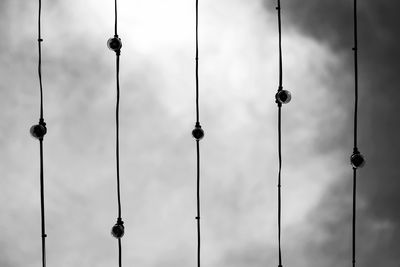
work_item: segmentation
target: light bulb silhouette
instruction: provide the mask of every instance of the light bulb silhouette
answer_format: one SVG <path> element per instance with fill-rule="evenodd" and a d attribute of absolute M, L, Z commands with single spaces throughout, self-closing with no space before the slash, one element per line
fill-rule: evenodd
<path fill-rule="evenodd" d="M 117 52 L 122 48 L 122 44 L 121 39 L 117 37 L 113 37 L 113 38 L 108 39 L 107 44 L 108 48 L 113 51 L 116 52 Z"/>
<path fill-rule="evenodd" d="M 276 100 L 276 102 L 282 104 L 286 104 L 290 102 L 291 100 L 291 93 L 287 90 L 281 90 L 277 92 L 275 96 Z"/>
<path fill-rule="evenodd" d="M 357 152 L 351 155 L 350 160 L 352 167 L 355 169 L 363 167 L 365 165 L 365 161 L 364 157 L 361 153 Z"/>
<path fill-rule="evenodd" d="M 30 129 L 30 132 L 31 136 L 35 138 L 40 140 L 43 139 L 44 135 L 47 133 L 47 129 L 44 125 L 40 124 L 35 124 L 37 125 L 33 125 Z"/>
<path fill-rule="evenodd" d="M 123 222 L 121 221 L 119 221 L 112 227 L 111 232 L 112 236 L 118 239 L 121 239 L 119 238 L 123 237 L 124 233 L 124 229 Z"/>
<path fill-rule="evenodd" d="M 195 128 L 192 131 L 192 136 L 197 140 L 201 140 L 204 136 L 204 132 L 200 125 L 201 124 L 196 124 Z"/>

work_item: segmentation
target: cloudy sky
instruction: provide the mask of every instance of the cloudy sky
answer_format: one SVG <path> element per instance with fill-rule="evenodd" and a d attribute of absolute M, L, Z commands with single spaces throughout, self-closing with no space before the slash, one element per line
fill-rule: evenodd
<path fill-rule="evenodd" d="M 207 136 L 201 141 L 202 167 L 202 261 L 204 267 L 256 267 L 277 265 L 277 110 L 274 98 L 278 83 L 276 2 L 271 0 L 200 0 L 200 58 L 201 122 Z M 195 142 L 190 134 L 195 122 L 194 29 L 194 0 L 120 0 L 119 34 L 123 42 L 121 61 L 121 111 L 120 116 L 122 213 L 126 228 L 123 244 L 123 266 L 159 267 L 196 266 L 196 197 Z M 110 229 L 117 217 L 114 144 L 115 54 L 106 48 L 106 40 L 113 35 L 113 1 L 55 1 L 44 1 L 42 14 L 44 106 L 48 132 L 44 140 L 47 241 L 48 265 L 62 267 L 82 265 L 101 267 L 117 265 L 117 241 L 110 236 Z M 349 266 L 351 262 L 351 215 L 352 171 L 348 161 L 352 150 L 353 78 L 352 1 L 290 0 L 282 2 L 283 14 L 284 88 L 292 91 L 292 102 L 283 108 L 283 219 L 282 242 L 284 266 L 309 267 Z M 373 267 L 379 265 L 398 267 L 400 232 L 398 152 L 399 148 L 399 97 L 398 4 L 388 0 L 359 2 L 359 49 L 360 71 L 359 148 L 366 157 L 367 165 L 359 171 L 357 219 L 358 266 Z M 0 160 L 0 208 L 1 214 L 0 267 L 41 266 L 39 177 L 39 144 L 29 136 L 29 127 L 39 119 L 39 85 L 37 75 L 37 1 L 1 0 L 0 5 L 0 33 L 4 40 L 0 44 Z"/>

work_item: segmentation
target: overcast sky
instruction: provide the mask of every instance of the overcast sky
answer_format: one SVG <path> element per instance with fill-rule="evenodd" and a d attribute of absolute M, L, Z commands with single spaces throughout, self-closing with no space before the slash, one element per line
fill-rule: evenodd
<path fill-rule="evenodd" d="M 200 81 L 201 123 L 206 134 L 201 143 L 202 173 L 201 189 L 202 225 L 202 263 L 204 267 L 256 267 L 277 265 L 277 109 L 274 98 L 278 83 L 278 57 L 276 1 L 248 0 L 200 0 Z M 125 222 L 126 232 L 123 241 L 123 266 L 159 267 L 196 266 L 196 165 L 195 142 L 190 134 L 195 122 L 194 29 L 194 0 L 119 0 L 119 33 L 123 43 L 121 59 L 121 111 L 120 116 L 122 216 Z M 117 217 L 114 125 L 115 91 L 115 54 L 107 49 L 106 40 L 113 35 L 113 1 L 59 1 L 42 1 L 44 114 L 48 129 L 44 142 L 47 243 L 48 265 L 60 267 L 83 265 L 101 267 L 117 265 L 117 241 L 110 236 L 110 229 Z M 284 88 L 292 91 L 292 102 L 283 107 L 283 181 L 282 242 L 284 266 L 309 267 L 349 266 L 351 262 L 351 216 L 352 170 L 348 161 L 352 151 L 353 77 L 352 1 L 282 1 L 284 80 Z M 398 267 L 400 234 L 398 150 L 399 152 L 398 61 L 398 4 L 390 0 L 376 1 L 368 0 L 359 2 L 359 52 L 360 67 L 359 148 L 368 162 L 359 172 L 357 199 L 357 257 L 359 266 L 374 267 L 379 264 L 389 267 Z M 37 266 L 41 264 L 39 176 L 39 144 L 29 134 L 29 127 L 39 119 L 39 85 L 37 75 L 37 1 L 19 1 L 3 0 L 0 4 L 0 33 L 4 40 L 0 44 L 0 171 L 0 208 L 1 214 L 0 267 Z"/>

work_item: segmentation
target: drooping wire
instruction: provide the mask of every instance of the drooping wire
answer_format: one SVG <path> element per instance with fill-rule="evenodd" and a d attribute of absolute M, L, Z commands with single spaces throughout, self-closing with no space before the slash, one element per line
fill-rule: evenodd
<path fill-rule="evenodd" d="M 44 182 L 44 167 L 43 144 L 43 139 L 47 131 L 46 124 L 43 117 L 43 96 L 42 73 L 42 51 L 41 44 L 43 40 L 41 36 L 41 14 L 42 4 L 41 0 L 39 0 L 38 5 L 38 62 L 38 73 L 40 93 L 40 114 L 39 123 L 34 125 L 30 129 L 30 134 L 35 138 L 39 140 L 40 160 L 40 198 L 41 220 L 41 232 L 42 254 L 42 266 L 45 267 L 46 265 L 46 236 L 47 238 L 45 223 L 45 215 Z"/>
<path fill-rule="evenodd" d="M 107 43 L 109 49 L 116 53 L 116 101 L 115 114 L 116 136 L 116 151 L 115 149 L 116 157 L 116 173 L 117 193 L 118 215 L 116 224 L 112 228 L 111 233 L 114 237 L 118 239 L 118 257 L 119 267 L 122 267 L 122 248 L 121 239 L 124 234 L 124 223 L 122 219 L 121 210 L 121 201 L 120 178 L 120 174 L 119 139 L 119 117 L 120 95 L 120 83 L 119 79 L 120 65 L 120 54 L 122 46 L 122 42 L 118 35 L 117 30 L 117 0 L 115 0 L 114 3 L 115 10 L 114 11 L 115 16 L 114 27 L 114 37 L 110 38 Z"/>
<path fill-rule="evenodd" d="M 40 90 L 40 119 L 43 119 L 43 91 L 42 80 L 41 61 L 41 57 L 42 59 L 41 52 L 41 43 L 43 40 L 41 37 L 41 7 L 42 5 L 41 0 L 39 0 L 38 20 L 38 71 Z"/>
<path fill-rule="evenodd" d="M 196 140 L 196 152 L 197 174 L 196 187 L 197 215 L 195 218 L 197 221 L 197 266 L 200 267 L 201 258 L 200 254 L 201 248 L 201 243 L 200 220 L 200 141 L 204 136 L 204 132 L 202 128 L 199 121 L 199 69 L 198 62 L 199 58 L 198 39 L 198 0 L 196 0 L 195 5 L 196 20 L 195 29 L 195 36 L 196 34 L 195 43 L 195 60 L 196 64 L 195 67 L 196 89 L 196 122 L 195 127 L 192 131 L 192 135 Z"/>
<path fill-rule="evenodd" d="M 120 64 L 120 56 L 121 55 L 117 54 L 116 59 L 116 87 L 117 91 L 116 102 L 116 108 L 115 112 L 116 118 L 116 162 L 117 182 L 117 189 L 118 209 L 118 218 L 121 218 L 121 212 L 120 181 L 120 171 L 119 164 L 120 166 L 119 153 L 119 114 L 120 94 L 119 71 Z"/>
<path fill-rule="evenodd" d="M 115 36 L 118 36 L 117 30 L 118 26 L 118 15 L 117 4 L 117 0 L 115 0 L 114 3 L 114 14 L 115 18 L 114 23 L 114 32 Z"/>
<path fill-rule="evenodd" d="M 353 15 L 354 23 L 353 21 L 354 29 L 354 46 L 352 49 L 354 52 L 354 124 L 353 122 L 354 130 L 354 140 L 353 153 L 350 158 L 350 161 L 353 168 L 353 193 L 352 201 L 353 199 L 352 212 L 352 266 L 355 267 L 356 261 L 356 189 L 357 173 L 357 169 L 364 166 L 365 162 L 364 156 L 359 152 L 357 143 L 358 129 L 358 73 L 358 38 L 357 27 L 358 29 L 357 20 L 357 2 L 358 1 L 354 0 L 353 5 Z"/>
<path fill-rule="evenodd" d="M 281 119 L 281 114 L 282 104 L 286 104 L 290 102 L 291 98 L 291 93 L 287 90 L 283 90 L 283 86 L 282 49 L 282 42 L 281 19 L 281 5 L 280 0 L 277 0 L 277 5 L 276 9 L 278 14 L 278 35 L 279 57 L 279 81 L 278 90 L 275 96 L 275 101 L 278 107 L 278 255 L 279 261 L 278 266 L 282 267 L 282 260 L 281 237 L 281 221 L 282 203 L 281 182 L 282 160 L 282 142 Z"/>
<path fill-rule="evenodd" d="M 198 124 L 199 120 L 199 84 L 198 65 L 199 58 L 198 39 L 198 0 L 196 0 L 196 56 L 195 54 L 196 68 L 195 72 L 196 80 L 196 121 Z"/>

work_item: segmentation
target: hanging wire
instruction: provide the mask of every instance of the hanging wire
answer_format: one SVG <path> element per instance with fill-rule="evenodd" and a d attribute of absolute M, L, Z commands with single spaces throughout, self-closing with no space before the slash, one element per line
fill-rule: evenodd
<path fill-rule="evenodd" d="M 353 153 L 350 158 L 350 161 L 353 168 L 353 190 L 352 221 L 352 266 L 355 267 L 356 261 L 356 187 L 357 173 L 357 169 L 364 166 L 365 162 L 364 156 L 359 152 L 357 145 L 358 125 L 357 126 L 358 120 L 358 45 L 357 22 L 357 2 L 358 1 L 354 0 L 353 5 L 353 15 L 354 23 L 353 21 L 354 29 L 354 46 L 352 50 L 354 51 L 354 78 L 355 80 L 354 87 L 354 140 Z"/>
<path fill-rule="evenodd" d="M 199 58 L 198 39 L 198 0 L 196 0 L 195 9 L 196 14 L 196 18 L 195 35 L 196 35 L 195 42 L 196 48 L 195 46 L 196 51 L 195 60 L 196 64 L 195 68 L 196 88 L 196 122 L 195 127 L 192 131 L 192 135 L 196 140 L 196 152 L 197 174 L 197 179 L 196 186 L 197 190 L 196 194 L 197 206 L 197 215 L 195 218 L 197 221 L 197 266 L 200 267 L 200 259 L 201 261 L 200 254 L 201 243 L 200 220 L 200 141 L 204 136 L 204 132 L 201 127 L 199 120 L 199 75 L 198 71 L 199 69 L 198 62 Z"/>
<path fill-rule="evenodd" d="M 281 215 L 282 207 L 281 200 L 282 196 L 281 189 L 281 181 L 282 159 L 282 145 L 281 138 L 282 134 L 281 127 L 281 114 L 282 104 L 286 104 L 290 102 L 291 98 L 291 95 L 289 91 L 283 89 L 282 80 L 283 82 L 282 57 L 282 44 L 281 21 L 281 5 L 280 0 L 277 0 L 277 5 L 276 9 L 278 14 L 278 33 L 279 43 L 278 41 L 279 49 L 279 81 L 278 90 L 275 96 L 275 101 L 278 107 L 278 168 L 278 253 L 279 261 L 278 266 L 282 267 L 282 261 L 281 238 Z"/>
<path fill-rule="evenodd" d="M 31 126 L 30 130 L 30 134 L 35 138 L 39 140 L 40 160 L 40 196 L 41 218 L 41 226 L 42 260 L 42 266 L 45 267 L 46 265 L 46 236 L 45 218 L 44 179 L 44 168 L 43 145 L 43 140 L 44 136 L 47 132 L 46 124 L 43 117 L 43 96 L 42 73 L 41 63 L 42 59 L 42 53 L 41 44 L 43 40 L 41 37 L 41 14 L 42 4 L 41 0 L 39 0 L 38 3 L 38 59 L 38 73 L 40 92 L 40 114 L 39 123 Z"/>
<path fill-rule="evenodd" d="M 110 38 L 107 43 L 108 48 L 116 53 L 116 105 L 115 109 L 116 141 L 116 170 L 117 196 L 118 212 L 118 216 L 116 224 L 111 228 L 111 233 L 114 237 L 118 239 L 118 257 L 119 267 L 122 267 L 122 250 L 121 239 L 124 234 L 124 223 L 122 219 L 121 210 L 121 203 L 120 180 L 120 171 L 119 164 L 120 166 L 119 151 L 119 116 L 120 94 L 120 84 L 119 80 L 120 64 L 120 53 L 122 46 L 121 40 L 118 36 L 117 29 L 117 0 L 114 0 L 114 6 L 115 10 L 114 11 L 115 16 L 114 29 L 114 37 Z"/>

